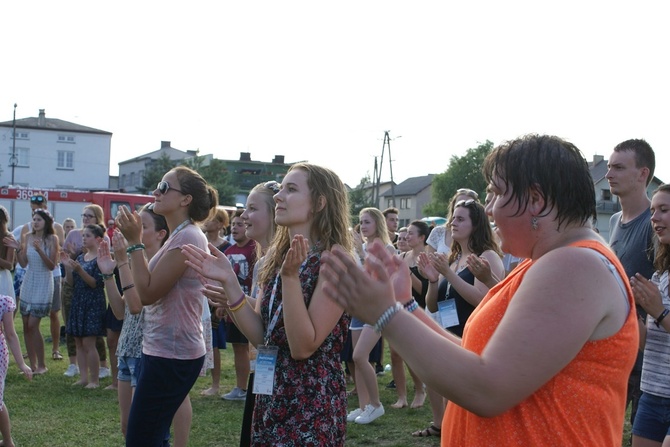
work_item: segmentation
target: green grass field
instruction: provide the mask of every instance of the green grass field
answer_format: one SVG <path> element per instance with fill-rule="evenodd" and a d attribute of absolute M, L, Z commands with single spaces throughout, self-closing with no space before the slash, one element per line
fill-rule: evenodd
<path fill-rule="evenodd" d="M 4 400 L 8 407 L 12 423 L 13 437 L 17 446 L 48 447 L 73 446 L 98 447 L 123 446 L 123 439 L 120 432 L 116 392 L 102 389 L 112 382 L 110 377 L 101 381 L 101 387 L 93 391 L 71 386 L 76 380 L 62 375 L 68 364 L 67 360 L 59 361 L 47 360 L 48 374 L 37 376 L 30 382 L 20 375 L 12 358 L 6 380 Z M 394 410 L 389 406 L 396 401 L 395 391 L 384 388 L 391 378 L 389 373 L 378 378 L 381 396 L 386 412 L 384 416 L 369 425 L 348 424 L 346 446 L 368 446 L 427 447 L 440 445 L 438 438 L 416 438 L 411 436 L 411 432 L 426 427 L 431 420 L 430 406 L 427 400 L 423 408 Z M 216 397 L 202 397 L 199 392 L 209 386 L 211 380 L 207 377 L 199 379 L 190 394 L 193 407 L 193 421 L 189 445 L 196 447 L 237 446 L 242 416 L 243 402 L 229 402 Z M 234 374 L 232 356 L 232 349 L 222 350 L 222 391 L 227 393 L 234 385 Z M 48 336 L 48 319 L 42 319 L 42 334 Z M 15 319 L 19 339 L 23 339 L 20 318 Z M 349 409 L 355 408 L 357 402 L 354 396 L 349 403 Z M 47 355 L 51 353 L 51 343 L 45 343 Z M 61 346 L 61 352 L 65 353 L 65 348 Z M 388 363 L 388 351 L 385 356 Z M 411 391 L 411 382 L 407 385 Z M 409 399 L 413 396 L 410 390 Z"/>

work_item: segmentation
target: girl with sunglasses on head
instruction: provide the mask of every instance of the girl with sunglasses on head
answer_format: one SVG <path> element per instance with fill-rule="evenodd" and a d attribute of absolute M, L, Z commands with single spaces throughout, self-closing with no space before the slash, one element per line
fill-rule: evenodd
<path fill-rule="evenodd" d="M 23 318 L 25 343 L 31 368 L 35 374 L 43 374 L 48 371 L 45 363 L 44 340 L 39 329 L 41 319 L 48 316 L 51 310 L 54 286 L 53 271 L 58 263 L 59 244 L 58 239 L 54 232 L 53 219 L 47 210 L 37 209 L 33 212 L 32 223 L 32 231 L 23 235 L 20 243 L 8 236 L 3 239 L 4 244 L 16 250 L 18 262 L 24 268 L 29 267 L 26 271 L 21 287 L 20 311 Z"/>
<path fill-rule="evenodd" d="M 260 347 L 258 361 L 270 367 L 256 370 L 255 379 L 256 400 L 253 419 L 251 446 L 283 445 L 288 446 L 318 445 L 323 446 L 343 446 L 345 442 L 347 401 L 344 375 L 340 362 L 340 355 L 346 335 L 349 319 L 340 307 L 324 296 L 319 272 L 321 252 L 338 244 L 343 245 L 353 260 L 351 237 L 349 230 L 349 210 L 346 189 L 337 175 L 329 169 L 306 163 L 297 163 L 291 167 L 283 180 L 281 189 L 275 196 L 275 218 L 278 228 L 259 273 L 259 280 L 262 290 L 260 298 L 253 303 L 243 294 L 229 260 L 222 254 L 211 255 L 190 245 L 184 248 L 190 264 L 204 276 L 220 282 L 225 290 L 230 311 L 239 327 L 253 344 Z"/>
<path fill-rule="evenodd" d="M 240 214 L 246 226 L 246 236 L 256 242 L 256 256 L 258 260 L 254 265 L 251 293 L 248 298 L 251 307 L 255 307 L 256 300 L 262 291 L 259 282 L 259 270 L 265 261 L 265 256 L 276 232 L 274 195 L 280 191 L 280 184 L 275 181 L 269 181 L 256 185 L 252 190 L 247 198 L 245 210 Z M 249 446 L 251 441 L 251 424 L 255 402 L 255 395 L 252 393 L 255 373 L 253 368 L 255 360 L 251 361 L 252 368 L 249 375 L 240 440 L 240 447 Z M 228 300 L 222 287 L 206 281 L 204 285 L 204 292 L 217 309 L 217 314 L 222 318 L 227 313 L 231 318 L 235 317 L 234 312 L 229 312 Z M 255 352 L 256 348 L 252 346 L 250 351 Z"/>
<path fill-rule="evenodd" d="M 455 203 L 449 224 L 452 235 L 452 245 L 448 256 L 443 253 L 435 253 L 431 255 L 424 253 L 419 256 L 419 266 L 429 280 L 429 286 L 426 296 L 427 310 L 431 312 L 440 325 L 461 338 L 466 321 L 490 288 L 478 280 L 470 269 L 467 262 L 469 256 L 481 257 L 486 260 L 492 273 L 499 276 L 504 274 L 500 250 L 494 238 L 484 207 L 473 199 L 467 199 Z M 439 426 L 432 424 L 427 428 L 412 434 L 415 436 L 440 436 L 441 430 Z M 438 408 L 434 406 L 433 420 L 440 421 L 444 414 L 445 402 Z M 447 304 L 439 310 L 440 303 Z M 433 399 L 443 400 L 437 395 Z"/>
<path fill-rule="evenodd" d="M 473 200 L 478 201 L 478 194 L 473 190 L 466 188 L 461 188 L 453 195 L 449 203 L 447 216 L 447 220 L 444 225 L 435 227 L 431 232 L 426 242 L 426 253 L 440 253 L 449 254 L 452 246 L 452 237 L 450 224 L 456 203 L 465 200 Z"/>
<path fill-rule="evenodd" d="M 162 445 L 174 416 L 200 374 L 205 359 L 206 349 L 201 320 L 206 300 L 201 291 L 197 272 L 186 264 L 181 248 L 189 243 L 207 250 L 207 238 L 195 224 L 209 218 L 218 204 L 218 193 L 194 170 L 179 165 L 165 174 L 153 194 L 155 198 L 153 212 L 165 217 L 171 235 L 149 262 L 145 257 L 142 241 L 142 217 L 121 206 L 116 221 L 117 227 L 129 243 L 127 251 L 132 262 L 133 286 L 137 291 L 144 309 L 144 333 L 142 345 L 141 373 L 138 380 L 128 419 L 126 445 L 148 447 Z"/>

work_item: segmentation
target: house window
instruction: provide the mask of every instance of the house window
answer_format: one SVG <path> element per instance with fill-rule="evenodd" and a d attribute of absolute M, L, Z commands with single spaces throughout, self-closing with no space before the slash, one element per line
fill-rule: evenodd
<path fill-rule="evenodd" d="M 411 198 L 401 198 L 400 201 L 400 209 L 410 209 L 411 207 Z"/>
<path fill-rule="evenodd" d="M 75 142 L 75 138 L 74 136 L 60 135 L 58 137 L 58 143 L 67 143 L 74 144 Z"/>
<path fill-rule="evenodd" d="M 126 185 L 126 174 L 122 174 L 120 178 L 120 183 L 119 187 L 125 187 Z"/>
<path fill-rule="evenodd" d="M 130 186 L 132 186 L 136 184 L 136 176 L 135 172 L 131 172 L 130 176 L 129 185 Z"/>
<path fill-rule="evenodd" d="M 74 151 L 58 151 L 57 158 L 58 158 L 57 165 L 57 169 L 61 169 L 74 170 Z"/>
<path fill-rule="evenodd" d="M 16 164 L 15 166 L 25 167 L 29 167 L 29 158 L 30 152 L 29 148 L 18 148 L 17 146 L 16 151 Z M 10 158 L 11 160 L 11 156 L 10 154 Z"/>
<path fill-rule="evenodd" d="M 16 131 L 14 135 L 17 140 L 27 140 L 29 135 L 28 132 L 20 131 Z"/>
<path fill-rule="evenodd" d="M 603 189 L 602 188 L 601 193 L 602 200 L 607 201 L 611 201 L 612 199 L 611 191 L 608 189 Z"/>

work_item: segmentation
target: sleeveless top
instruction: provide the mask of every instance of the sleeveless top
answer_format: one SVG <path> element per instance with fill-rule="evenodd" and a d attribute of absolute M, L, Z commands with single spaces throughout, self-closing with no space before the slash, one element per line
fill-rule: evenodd
<path fill-rule="evenodd" d="M 571 446 L 621 446 L 628 376 L 635 361 L 638 348 L 638 327 L 632 291 L 628 281 L 622 281 L 626 288 L 630 308 L 627 320 L 617 333 L 605 339 L 586 342 L 577 356 L 557 374 L 525 400 L 499 416 L 488 418 L 480 417 L 449 401 L 442 425 L 442 446 Z M 533 260 L 525 260 L 505 279 L 491 290 L 470 317 L 464 332 L 462 347 L 480 355 L 497 328 L 526 273 L 533 264 Z M 627 277 L 621 264 L 612 251 L 597 241 L 578 241 L 570 246 L 590 248 L 604 256 L 616 269 L 621 278 Z"/>
<path fill-rule="evenodd" d="M 451 286 L 447 280 L 443 278 L 440 282 L 438 290 L 438 302 L 448 299 L 455 299 L 456 310 L 460 324 L 446 328 L 451 332 L 460 337 L 462 337 L 465 324 L 474 310 L 475 310 L 475 307 L 463 298 L 453 286 Z M 475 278 L 471 271 L 466 267 L 457 273 L 459 277 L 469 284 L 474 285 Z"/>

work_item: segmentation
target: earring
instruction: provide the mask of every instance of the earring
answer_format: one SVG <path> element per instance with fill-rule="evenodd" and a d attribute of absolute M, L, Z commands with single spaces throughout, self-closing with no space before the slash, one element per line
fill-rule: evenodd
<path fill-rule="evenodd" d="M 538 224 L 538 220 L 536 216 L 533 216 L 531 220 L 531 225 L 533 230 L 537 230 L 539 225 Z"/>

